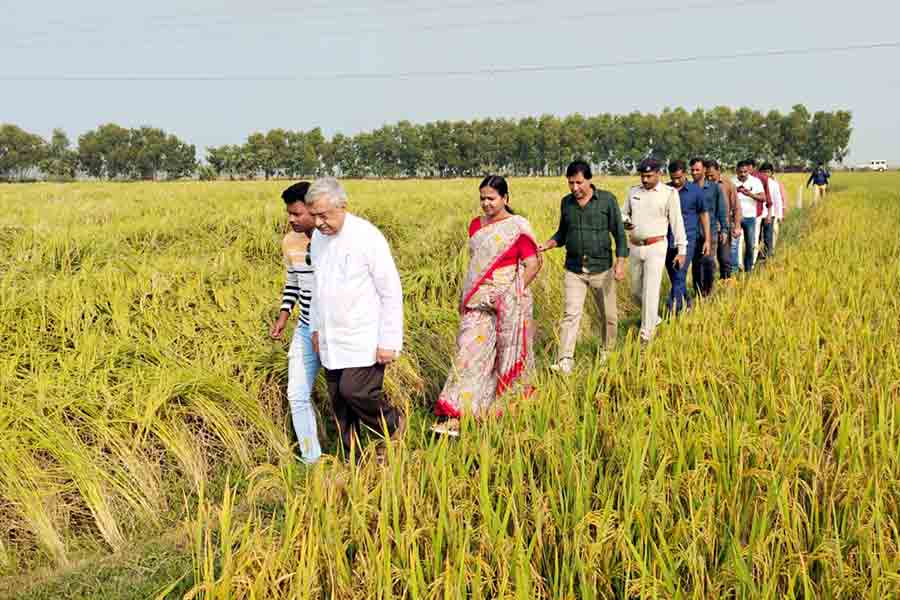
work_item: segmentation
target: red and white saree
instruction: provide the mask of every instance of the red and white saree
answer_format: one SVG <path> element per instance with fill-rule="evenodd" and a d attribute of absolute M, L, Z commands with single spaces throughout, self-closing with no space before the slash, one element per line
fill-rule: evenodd
<path fill-rule="evenodd" d="M 493 406 L 496 399 L 509 390 L 526 391 L 526 376 L 533 368 L 533 297 L 524 284 L 524 259 L 537 253 L 537 243 L 529 222 L 520 216 L 514 215 L 494 223 L 473 222 L 469 243 L 470 261 L 460 304 L 461 320 L 457 341 L 458 351 L 444 387 L 436 403 L 435 411 L 438 416 L 458 418 L 464 413 L 480 416 Z"/>

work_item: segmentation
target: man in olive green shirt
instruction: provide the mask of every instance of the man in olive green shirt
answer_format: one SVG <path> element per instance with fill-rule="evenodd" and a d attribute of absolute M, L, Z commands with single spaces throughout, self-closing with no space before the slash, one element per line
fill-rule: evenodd
<path fill-rule="evenodd" d="M 625 260 L 628 254 L 628 246 L 619 205 L 614 195 L 604 190 L 598 190 L 591 184 L 592 174 L 590 165 L 583 161 L 574 161 L 567 167 L 566 175 L 571 193 L 561 200 L 559 228 L 552 238 L 540 247 L 541 251 L 566 246 L 565 271 L 565 310 L 561 325 L 558 362 L 550 368 L 569 374 L 574 364 L 574 351 L 580 325 L 586 293 L 590 287 L 599 311 L 601 320 L 605 322 L 603 340 L 604 353 L 613 347 L 617 336 L 618 318 L 616 300 L 616 281 L 623 280 Z M 615 240 L 615 248 L 613 252 L 611 238 Z"/>

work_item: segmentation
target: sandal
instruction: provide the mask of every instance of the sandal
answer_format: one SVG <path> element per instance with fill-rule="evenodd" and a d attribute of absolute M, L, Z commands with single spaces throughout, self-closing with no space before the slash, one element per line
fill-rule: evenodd
<path fill-rule="evenodd" d="M 449 419 L 443 422 L 437 423 L 431 426 L 431 431 L 440 435 L 446 435 L 450 437 L 459 437 L 459 421 L 456 419 Z"/>

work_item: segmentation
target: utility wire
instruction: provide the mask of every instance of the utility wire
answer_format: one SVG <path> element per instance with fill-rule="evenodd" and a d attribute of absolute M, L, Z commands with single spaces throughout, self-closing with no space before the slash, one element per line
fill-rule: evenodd
<path fill-rule="evenodd" d="M 360 73 L 343 73 L 300 75 L 233 75 L 221 74 L 145 75 L 0 75 L 0 81 L 17 82 L 217 82 L 282 82 L 305 81 L 403 80 L 410 79 L 456 77 L 476 77 L 528 73 L 554 73 L 586 71 L 635 66 L 645 66 L 735 60 L 750 58 L 783 57 L 900 48 L 900 41 L 824 47 L 812 47 L 793 49 L 763 50 L 726 54 L 685 56 L 679 57 L 634 59 L 597 63 L 566 65 L 545 65 L 502 67 L 491 67 L 469 70 L 445 70 Z"/>
<path fill-rule="evenodd" d="M 336 28 L 319 36 L 329 39 L 354 38 L 364 34 L 377 34 L 403 28 L 407 35 L 416 34 L 513 27 L 525 25 L 539 25 L 546 22 L 546 17 L 538 13 L 539 9 L 535 7 L 533 13 L 525 17 L 492 17 L 488 19 L 446 23 L 434 17 L 423 23 L 414 21 L 392 22 L 385 20 L 384 16 L 420 18 L 443 11 L 448 7 L 437 9 L 415 9 L 401 15 L 382 14 L 376 15 L 381 21 L 347 29 L 345 23 L 347 19 L 362 18 L 367 15 L 330 15 L 335 19 L 329 22 L 317 21 L 315 17 L 309 19 L 301 9 L 282 11 L 266 15 L 267 20 L 277 16 L 279 23 L 301 21 L 304 27 Z M 775 4 L 778 0 L 736 0 L 730 4 L 722 4 L 720 0 L 705 0 L 676 6 L 661 6 L 623 7 L 599 10 L 583 10 L 569 14 L 553 15 L 554 24 L 586 21 L 590 19 L 615 19 L 649 15 L 682 14 L 705 10 L 729 11 Z M 209 32 L 209 28 L 230 28 L 234 26 L 245 26 L 257 17 L 248 19 L 235 16 L 182 17 L 188 21 L 176 22 L 177 17 L 163 16 L 146 16 L 143 21 L 151 28 L 171 33 L 192 34 L 198 31 Z M 63 20 L 50 21 L 52 25 L 67 27 L 67 33 L 96 34 L 104 33 L 115 24 L 115 18 L 112 14 L 101 17 L 105 22 L 100 24 L 82 19 L 67 26 Z M 7 44 L 12 48 L 33 48 L 42 44 L 44 40 L 56 39 L 49 30 L 29 33 L 31 39 Z M 484 3 L 481 8 L 488 11 L 503 7 L 507 2 L 499 2 L 495 4 Z M 78 38 L 66 37 L 65 41 L 71 46 Z M 457 5 L 457 8 L 474 8 L 476 5 Z M 263 21 L 254 20 L 257 25 L 266 25 Z"/>
<path fill-rule="evenodd" d="M 582 22 L 588 19 L 633 17 L 644 16 L 658 16 L 664 14 L 686 14 L 692 11 L 713 10 L 731 10 L 757 6 L 774 4 L 777 0 L 737 0 L 729 4 L 724 4 L 719 0 L 692 3 L 676 6 L 647 6 L 590 11 L 584 10 L 568 14 L 556 15 L 552 17 L 552 23 Z M 492 18 L 484 22 L 448 23 L 427 24 L 417 27 L 415 31 L 437 32 L 473 29 L 483 27 L 502 27 L 526 25 L 545 25 L 547 21 L 540 15 L 532 15 L 524 18 Z M 388 29 L 387 24 L 362 30 L 364 32 L 373 32 Z"/>

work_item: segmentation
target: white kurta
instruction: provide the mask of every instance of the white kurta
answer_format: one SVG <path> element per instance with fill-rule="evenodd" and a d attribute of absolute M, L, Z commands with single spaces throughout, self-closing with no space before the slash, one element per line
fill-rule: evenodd
<path fill-rule="evenodd" d="M 771 176 L 768 180 L 770 197 L 772 202 L 772 216 L 779 218 L 783 218 L 783 201 L 780 183 Z"/>
<path fill-rule="evenodd" d="M 315 283 L 310 313 L 310 331 L 319 333 L 320 356 L 322 364 L 330 370 L 371 366 L 375 364 L 377 347 L 400 352 L 403 339 L 403 313 L 401 281 L 386 239 L 376 227 L 367 221 L 348 213 L 341 231 L 334 236 L 326 236 L 317 231 L 313 235 L 310 248 L 315 276 Z"/>

